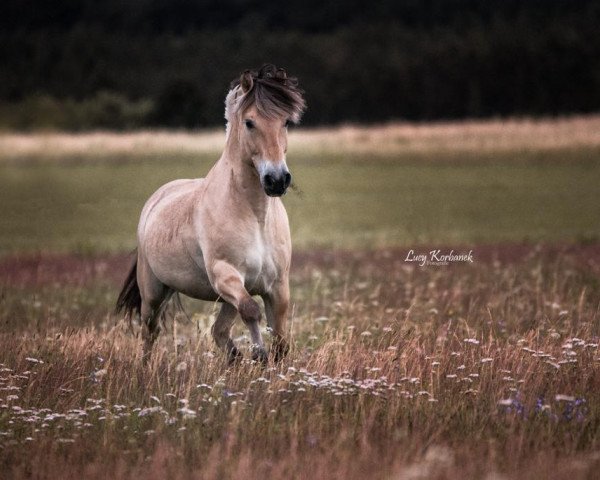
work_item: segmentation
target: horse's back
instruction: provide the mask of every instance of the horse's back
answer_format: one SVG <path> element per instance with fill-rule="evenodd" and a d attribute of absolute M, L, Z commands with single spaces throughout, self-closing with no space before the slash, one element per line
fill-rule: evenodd
<path fill-rule="evenodd" d="M 179 179 L 170 182 L 162 186 L 154 192 L 146 202 L 142 211 L 138 228 L 138 240 L 143 240 L 157 220 L 160 228 L 167 228 L 172 227 L 172 223 L 184 220 L 177 217 L 188 216 L 188 209 L 192 206 L 194 194 L 201 186 L 203 179 Z"/>

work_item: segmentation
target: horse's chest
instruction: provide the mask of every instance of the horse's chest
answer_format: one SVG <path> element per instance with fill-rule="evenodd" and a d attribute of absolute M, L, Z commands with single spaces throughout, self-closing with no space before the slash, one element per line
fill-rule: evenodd
<path fill-rule="evenodd" d="M 277 268 L 276 263 L 269 249 L 263 245 L 255 245 L 253 248 L 248 250 L 245 257 L 244 266 L 245 288 L 252 294 L 260 294 L 270 290 L 271 286 L 277 277 Z"/>

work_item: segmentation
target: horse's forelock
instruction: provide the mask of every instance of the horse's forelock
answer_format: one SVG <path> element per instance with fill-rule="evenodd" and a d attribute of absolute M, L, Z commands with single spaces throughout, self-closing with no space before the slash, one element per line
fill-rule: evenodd
<path fill-rule="evenodd" d="M 239 79 L 232 82 L 230 91 L 227 96 L 225 117 L 230 122 L 231 114 L 242 112 L 255 105 L 260 115 L 269 118 L 289 117 L 295 124 L 299 121 L 306 107 L 306 103 L 303 96 L 303 91 L 298 86 L 296 77 L 288 77 L 284 69 L 277 68 L 273 65 L 265 65 L 258 71 L 246 71 Z M 252 75 L 251 88 L 244 94 L 241 85 L 242 77 Z"/>

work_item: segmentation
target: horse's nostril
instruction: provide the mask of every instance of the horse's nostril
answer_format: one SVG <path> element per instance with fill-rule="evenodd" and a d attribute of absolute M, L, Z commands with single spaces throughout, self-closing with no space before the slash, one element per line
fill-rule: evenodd
<path fill-rule="evenodd" d="M 270 174 L 266 174 L 264 177 L 264 182 L 265 186 L 270 188 L 274 185 L 275 181 L 274 177 Z"/>
<path fill-rule="evenodd" d="M 292 176 L 291 175 L 289 172 L 286 172 L 284 176 L 284 188 L 286 188 L 287 189 L 291 183 Z"/>

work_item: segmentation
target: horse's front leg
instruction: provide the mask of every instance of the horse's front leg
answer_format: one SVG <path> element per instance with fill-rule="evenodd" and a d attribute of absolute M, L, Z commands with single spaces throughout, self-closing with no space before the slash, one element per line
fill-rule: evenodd
<path fill-rule="evenodd" d="M 223 303 L 223 304 L 214 324 L 211 329 L 213 337 L 217 346 L 227 354 L 229 363 L 231 364 L 242 358 L 242 353 L 238 350 L 230 336 L 232 327 L 235 321 L 237 311 L 235 307 L 228 303 Z"/>
<path fill-rule="evenodd" d="M 268 325 L 271 329 L 273 334 L 273 343 L 271 348 L 275 361 L 280 361 L 286 356 L 289 350 L 289 345 L 285 338 L 285 332 L 289 307 L 289 303 L 290 295 L 288 278 L 275 284 L 271 292 L 263 296 L 265 307 L 265 312 Z"/>
<path fill-rule="evenodd" d="M 244 281 L 242 276 L 238 270 L 230 264 L 224 261 L 217 261 L 213 265 L 209 274 L 212 286 L 220 297 L 227 302 L 235 307 L 240 314 L 242 319 L 249 329 L 252 341 L 252 359 L 267 363 L 268 357 L 260 331 L 259 324 L 261 317 L 260 308 L 258 304 L 250 295 L 244 286 Z"/>

